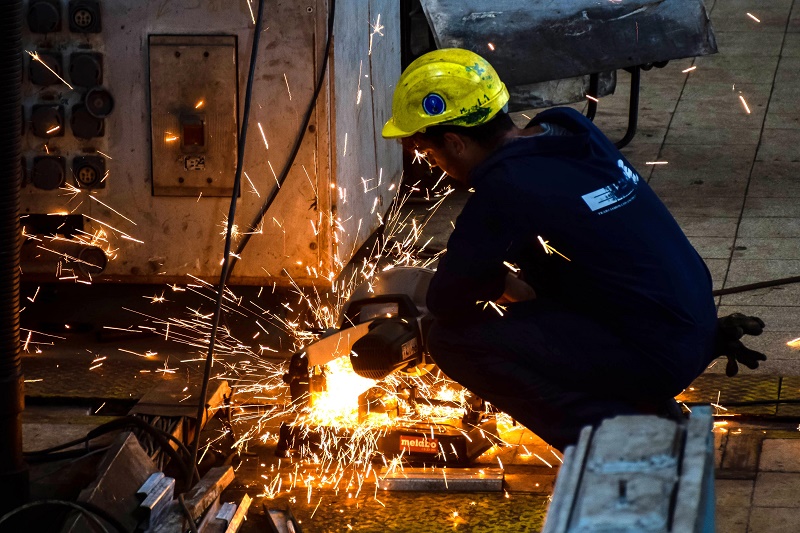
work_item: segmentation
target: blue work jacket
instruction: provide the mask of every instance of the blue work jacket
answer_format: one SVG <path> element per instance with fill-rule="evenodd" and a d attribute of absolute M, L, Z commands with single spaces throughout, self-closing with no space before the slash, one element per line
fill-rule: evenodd
<path fill-rule="evenodd" d="M 713 284 L 708 269 L 663 203 L 609 139 L 588 119 L 570 108 L 556 108 L 538 114 L 531 123 L 548 123 L 567 130 L 570 135 L 543 135 L 517 138 L 500 147 L 470 173 L 470 183 L 474 190 L 458 218 L 426 297 L 429 309 L 439 320 L 464 322 L 497 318 L 496 312 L 484 303 L 501 297 L 509 265 L 520 269 L 523 279 L 535 289 L 538 298 L 555 302 L 561 307 L 596 318 L 648 357 L 659 359 L 676 378 L 697 375 L 711 359 L 716 328 L 716 311 L 711 292 Z M 570 334 L 567 323 L 563 334 Z"/>

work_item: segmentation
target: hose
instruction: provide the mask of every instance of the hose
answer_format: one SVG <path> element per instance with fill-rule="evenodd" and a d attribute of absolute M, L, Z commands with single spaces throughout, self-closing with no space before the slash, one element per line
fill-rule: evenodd
<path fill-rule="evenodd" d="M 22 447 L 21 415 L 24 407 L 23 384 L 20 347 L 19 313 L 20 303 L 20 201 L 22 144 L 22 42 L 23 0 L 11 0 L 3 3 L 3 10 L 0 19 L 0 117 L 0 244 L 0 512 L 15 507 L 28 499 L 29 484 L 27 468 L 23 460 Z"/>

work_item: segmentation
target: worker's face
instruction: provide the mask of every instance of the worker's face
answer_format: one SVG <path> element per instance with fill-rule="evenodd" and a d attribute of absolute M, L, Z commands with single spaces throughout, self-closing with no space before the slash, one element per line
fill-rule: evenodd
<path fill-rule="evenodd" d="M 466 183 L 469 171 L 466 153 L 467 148 L 460 135 L 446 133 L 439 144 L 433 142 L 420 133 L 403 140 L 403 146 L 422 162 L 438 167 L 459 182 Z"/>

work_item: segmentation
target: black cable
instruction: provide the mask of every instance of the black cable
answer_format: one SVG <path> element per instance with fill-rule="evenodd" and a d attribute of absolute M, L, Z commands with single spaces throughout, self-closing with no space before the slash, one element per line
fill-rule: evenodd
<path fill-rule="evenodd" d="M 94 505 L 84 502 L 74 502 L 63 500 L 40 500 L 25 504 L 16 508 L 0 517 L 0 526 L 14 516 L 27 512 L 38 507 L 47 506 L 56 506 L 69 507 L 72 511 L 76 511 L 81 513 L 99 527 L 101 531 L 108 533 L 108 530 L 100 519 L 104 520 L 116 530 L 122 533 L 127 533 L 127 528 L 123 525 L 114 517 L 104 510 Z M 29 529 L 28 530 L 33 531 L 36 529 Z"/>
<path fill-rule="evenodd" d="M 301 147 L 312 114 L 315 108 L 318 96 L 324 83 L 328 61 L 330 54 L 335 16 L 335 0 L 330 0 L 325 51 L 323 57 L 322 64 L 313 95 L 305 114 L 288 159 L 277 178 L 277 187 L 273 189 L 252 221 L 249 227 L 254 229 L 258 227 L 277 196 L 278 192 L 283 185 Z M 253 232 L 249 231 L 244 233 L 232 259 L 228 275 L 229 275 L 250 239 Z"/>
<path fill-rule="evenodd" d="M 793 277 L 782 278 L 754 283 L 740 286 L 721 289 L 716 290 L 712 292 L 712 296 L 719 296 L 744 292 L 776 286 L 796 283 L 800 282 L 800 276 L 791 276 Z"/>
<path fill-rule="evenodd" d="M 199 533 L 197 527 L 191 514 L 185 502 L 183 494 L 179 494 L 178 497 L 179 504 L 184 515 L 188 522 L 190 530 L 194 533 Z"/>
<path fill-rule="evenodd" d="M 800 404 L 800 399 L 794 398 L 792 399 L 759 400 L 750 400 L 735 402 L 727 402 L 722 406 L 726 408 L 731 407 L 745 407 L 767 405 L 779 405 L 781 404 L 796 405 Z M 694 406 L 708 405 L 708 402 L 679 402 L 689 407 Z"/>
<path fill-rule="evenodd" d="M 50 448 L 25 453 L 25 457 L 29 460 L 35 460 L 46 457 L 48 458 L 54 453 L 79 444 L 87 443 L 86 450 L 79 450 L 85 454 L 94 451 L 88 448 L 88 442 L 109 432 L 126 428 L 131 426 L 143 430 L 152 436 L 163 451 L 181 467 L 187 486 L 191 484 L 193 479 L 200 479 L 195 465 L 191 460 L 191 454 L 184 444 L 173 435 L 154 427 L 145 421 L 135 416 L 127 416 L 103 424 L 88 432 L 87 436 L 54 446 Z M 175 443 L 180 451 L 185 454 L 186 460 L 182 459 L 176 450 L 170 445 L 170 441 Z"/>
<path fill-rule="evenodd" d="M 256 19 L 250 58 L 250 64 L 244 100 L 243 118 L 238 140 L 237 155 L 237 163 L 228 216 L 223 261 L 214 312 L 212 320 L 208 351 L 206 357 L 197 413 L 195 433 L 191 450 L 190 459 L 192 466 L 196 465 L 206 401 L 215 345 L 216 336 L 221 316 L 225 285 L 229 277 L 233 264 L 231 256 L 232 230 L 234 224 L 237 202 L 240 191 L 249 118 L 253 84 L 257 64 L 258 48 L 262 31 L 263 22 L 264 0 L 259 0 L 258 10 Z"/>

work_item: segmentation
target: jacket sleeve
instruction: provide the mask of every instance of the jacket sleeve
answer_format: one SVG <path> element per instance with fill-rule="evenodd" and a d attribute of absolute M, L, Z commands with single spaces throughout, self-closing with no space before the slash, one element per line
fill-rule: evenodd
<path fill-rule="evenodd" d="M 495 301 L 503 294 L 508 270 L 503 263 L 505 257 L 514 240 L 514 225 L 508 213 L 510 207 L 508 199 L 504 199 L 490 187 L 471 196 L 455 223 L 455 228 L 448 241 L 446 253 L 440 261 L 427 293 L 427 304 L 430 311 L 438 318 L 444 320 L 469 318 L 480 315 L 485 305 L 477 302 Z"/>

